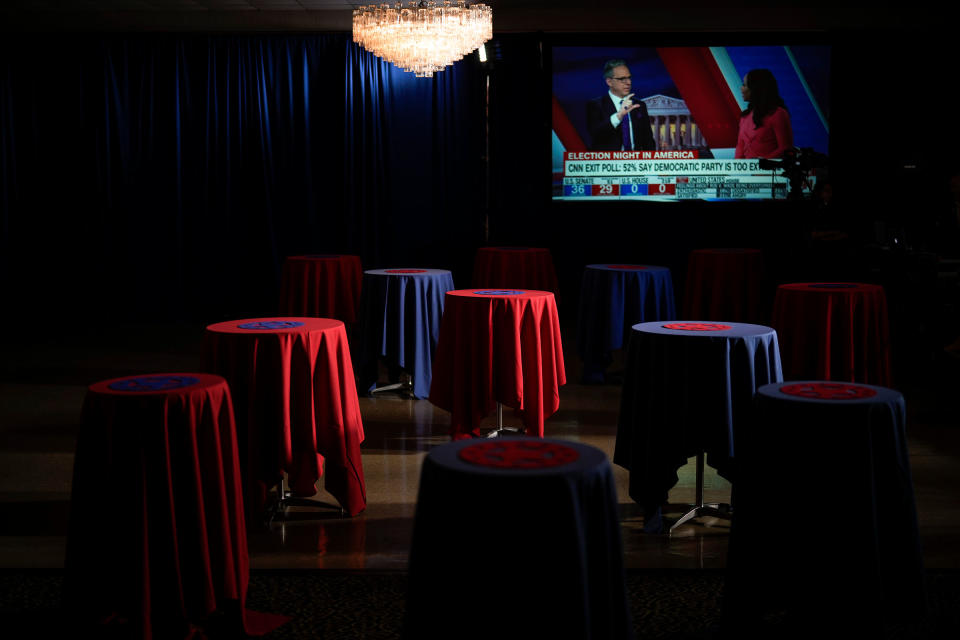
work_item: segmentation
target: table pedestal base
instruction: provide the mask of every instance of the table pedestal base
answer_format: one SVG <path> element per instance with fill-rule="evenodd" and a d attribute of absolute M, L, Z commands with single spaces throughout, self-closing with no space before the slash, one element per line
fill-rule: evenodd
<path fill-rule="evenodd" d="M 672 525 L 669 530 L 671 533 L 676 528 L 692 519 L 704 516 L 710 516 L 729 520 L 731 517 L 729 510 L 725 505 L 713 504 L 707 504 L 703 505 L 692 505 L 693 508 L 686 513 Z"/>
<path fill-rule="evenodd" d="M 412 385 L 410 381 L 401 381 L 403 382 L 393 383 L 375 388 L 369 391 L 371 395 L 376 393 L 399 390 L 403 394 L 413 398 Z"/>
<path fill-rule="evenodd" d="M 486 438 L 492 438 L 514 436 L 521 436 L 525 434 L 524 429 L 518 428 L 505 427 L 493 430 L 484 436 Z"/>
<path fill-rule="evenodd" d="M 525 434 L 525 429 L 522 427 L 504 427 L 502 416 L 503 412 L 501 403 L 497 401 L 497 427 L 483 437 L 488 438 L 494 438 L 508 436 L 521 436 Z"/>
<path fill-rule="evenodd" d="M 710 516 L 729 520 L 731 519 L 730 506 L 723 504 L 705 504 L 703 498 L 704 454 L 702 451 L 697 454 L 696 467 L 696 502 L 688 512 L 686 513 L 670 527 L 669 532 L 671 533 L 679 526 L 693 519 L 704 516 Z"/>
<path fill-rule="evenodd" d="M 373 388 L 369 392 L 371 395 L 382 392 L 391 391 L 398 391 L 402 394 L 410 398 L 414 398 L 412 378 L 409 374 L 401 373 L 399 377 L 400 381 L 396 383 L 389 384 Z"/>
<path fill-rule="evenodd" d="M 286 508 L 292 506 L 307 506 L 315 508 L 333 509 L 338 511 L 341 518 L 345 516 L 345 511 L 342 506 L 294 496 L 288 487 L 286 478 L 285 476 L 277 487 L 277 494 L 281 497 L 268 507 L 265 524 L 268 528 L 275 520 L 283 521 L 287 520 Z"/>

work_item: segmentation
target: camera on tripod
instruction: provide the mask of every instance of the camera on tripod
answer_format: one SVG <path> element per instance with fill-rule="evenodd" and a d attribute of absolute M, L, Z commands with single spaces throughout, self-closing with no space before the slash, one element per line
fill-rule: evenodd
<path fill-rule="evenodd" d="M 790 198 L 800 198 L 803 183 L 811 170 L 827 166 L 828 159 L 826 155 L 815 151 L 811 147 L 790 149 L 785 152 L 782 159 L 771 159 L 759 158 L 758 163 L 759 169 L 776 171 L 781 170 L 783 175 L 789 179 L 791 187 Z"/>

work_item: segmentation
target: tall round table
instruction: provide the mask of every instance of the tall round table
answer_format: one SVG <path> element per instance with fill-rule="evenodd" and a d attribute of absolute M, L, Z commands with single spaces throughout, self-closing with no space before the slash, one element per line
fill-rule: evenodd
<path fill-rule="evenodd" d="M 727 619 L 743 624 L 777 611 L 787 611 L 789 625 L 814 630 L 825 627 L 869 632 L 868 624 L 892 617 L 899 621 L 918 618 L 925 610 L 923 567 L 915 502 L 906 437 L 906 410 L 903 396 L 895 390 L 877 386 L 818 380 L 805 380 L 763 385 L 757 392 L 756 419 L 738 432 L 737 471 L 737 504 L 732 523 L 725 604 Z M 810 516 L 798 524 L 798 509 Z"/>
<path fill-rule="evenodd" d="M 287 257 L 284 261 L 281 278 L 281 314 L 289 316 L 302 316 L 339 319 L 349 325 L 356 322 L 361 292 L 362 270 L 360 256 L 340 254 L 313 254 Z"/>
<path fill-rule="evenodd" d="M 351 516 L 361 512 L 366 506 L 365 488 L 360 449 L 364 435 L 351 358 L 344 323 L 333 319 L 298 317 L 238 319 L 209 325 L 204 335 L 204 356 L 206 368 L 228 379 L 235 402 L 248 517 L 263 514 L 268 490 L 280 484 L 285 472 L 292 493 L 297 496 L 315 495 L 317 480 L 324 474 L 324 486 Z"/>
<path fill-rule="evenodd" d="M 584 444 L 553 439 L 503 438 L 495 440 L 454 442 L 434 448 L 426 456 L 422 468 L 410 556 L 408 593 L 403 638 L 590 638 L 623 639 L 633 637 L 626 597 L 615 485 L 610 464 L 602 451 Z"/>
<path fill-rule="evenodd" d="M 361 389 L 370 390 L 376 386 L 378 360 L 383 359 L 388 366 L 404 369 L 411 375 L 413 396 L 420 398 L 428 397 L 432 376 L 432 363 L 438 339 L 446 292 L 454 288 L 451 271 L 438 269 L 377 269 L 364 271 L 361 301 L 360 318 L 359 356 L 357 360 Z"/>
<path fill-rule="evenodd" d="M 64 603 L 82 628 L 87 624 L 127 626 L 132 637 L 186 638 L 215 623 L 237 635 L 265 633 L 287 618 L 245 611 L 244 606 L 250 576 L 237 439 L 230 391 L 223 377 L 201 373 L 172 373 L 110 379 L 90 385 L 85 397 L 74 465 L 70 519 L 65 562 Z"/>
<path fill-rule="evenodd" d="M 672 280 L 669 268 L 660 266 L 628 264 L 592 264 L 585 267 L 581 286 L 577 336 L 578 352 L 584 364 L 583 380 L 587 382 L 603 382 L 605 370 L 612 360 L 611 352 L 628 344 L 632 325 L 642 322 L 674 319 L 676 315 Z"/>
<path fill-rule="evenodd" d="M 520 411 L 527 435 L 543 437 L 545 420 L 559 408 L 559 389 L 566 381 L 558 314 L 553 294 L 547 291 L 470 289 L 447 291 L 429 398 L 432 403 L 451 412 L 451 436 L 455 439 L 479 435 L 480 421 L 494 409 L 498 402 Z"/>
<path fill-rule="evenodd" d="M 693 250 L 689 253 L 682 312 L 684 317 L 715 321 L 760 322 L 765 321 L 769 302 L 763 295 L 764 262 L 762 252 L 755 248 L 709 248 Z"/>
<path fill-rule="evenodd" d="M 890 362 L 890 344 L 887 302 L 883 288 L 877 284 L 841 282 L 782 283 L 777 289 L 774 304 L 772 324 L 781 336 L 785 372 L 788 379 L 819 379 L 889 385 L 892 378 Z"/>
<path fill-rule="evenodd" d="M 558 292 L 558 283 L 552 256 L 549 249 L 537 247 L 481 247 L 476 251 L 473 274 L 472 286 L 479 288 L 520 288 Z"/>
<path fill-rule="evenodd" d="M 670 490 L 678 481 L 677 471 L 691 457 L 706 454 L 706 462 L 723 477 L 733 480 L 736 430 L 749 419 L 756 390 L 762 385 L 783 379 L 776 331 L 769 327 L 751 324 L 680 321 L 676 322 L 650 322 L 634 325 L 629 344 L 613 461 L 629 471 L 629 495 L 645 509 L 645 530 L 659 533 L 662 529 L 661 510 Z"/>

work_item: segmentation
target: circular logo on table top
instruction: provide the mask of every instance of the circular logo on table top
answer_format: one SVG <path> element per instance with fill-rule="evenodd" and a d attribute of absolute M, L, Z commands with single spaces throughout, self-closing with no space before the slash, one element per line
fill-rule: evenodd
<path fill-rule="evenodd" d="M 191 386 L 199 382 L 198 378 L 187 376 L 173 376 L 158 375 L 154 376 L 143 376 L 125 379 L 113 382 L 108 385 L 109 389 L 116 391 L 138 392 L 172 390 Z"/>
<path fill-rule="evenodd" d="M 472 293 L 479 295 L 520 295 L 526 292 L 519 290 L 479 290 Z"/>
<path fill-rule="evenodd" d="M 618 264 L 610 264 L 606 267 L 613 269 L 626 270 L 644 270 L 648 267 L 640 265 Z"/>
<path fill-rule="evenodd" d="M 683 323 L 675 323 L 663 325 L 663 328 L 674 330 L 695 331 L 717 331 L 728 330 L 733 327 L 730 325 L 711 323 L 701 323 L 685 322 Z"/>
<path fill-rule="evenodd" d="M 877 392 L 873 389 L 859 385 L 847 383 L 836 383 L 821 382 L 815 383 L 790 384 L 780 387 L 780 391 L 786 394 L 800 397 L 833 400 L 858 399 L 873 397 Z"/>
<path fill-rule="evenodd" d="M 536 440 L 528 441 L 513 441 L 480 443 L 468 446 L 459 451 L 459 457 L 464 461 L 481 466 L 514 469 L 535 469 L 556 467 L 571 463 L 578 459 L 579 455 L 577 449 L 561 444 Z"/>
<path fill-rule="evenodd" d="M 249 330 L 272 330 L 293 328 L 303 326 L 304 322 L 294 321 L 259 321 L 239 324 L 237 328 Z"/>
<path fill-rule="evenodd" d="M 857 284 L 847 283 L 812 283 L 807 285 L 808 288 L 827 289 L 851 289 L 859 287 Z"/>
<path fill-rule="evenodd" d="M 425 273 L 426 273 L 426 269 L 387 269 L 384 273 L 399 274 Z"/>

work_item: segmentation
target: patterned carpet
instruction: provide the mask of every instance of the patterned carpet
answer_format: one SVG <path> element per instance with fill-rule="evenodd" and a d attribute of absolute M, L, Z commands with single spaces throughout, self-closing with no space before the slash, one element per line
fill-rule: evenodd
<path fill-rule="evenodd" d="M 291 616 L 292 620 L 264 638 L 268 640 L 291 639 L 348 639 L 383 640 L 399 638 L 407 576 L 400 572 L 389 573 L 275 570 L 252 572 L 248 599 L 248 608 Z M 722 571 L 657 570 L 628 572 L 627 586 L 637 639 L 704 640 L 718 638 L 719 610 L 724 578 Z M 0 622 L 6 638 L 70 637 L 60 626 L 59 606 L 62 572 L 49 570 L 0 570 Z M 955 637 L 960 627 L 960 571 L 933 571 L 928 573 L 930 612 L 927 620 L 919 624 L 885 627 L 882 637 L 897 640 Z M 769 638 L 790 637 L 782 621 L 768 620 L 763 636 Z"/>

